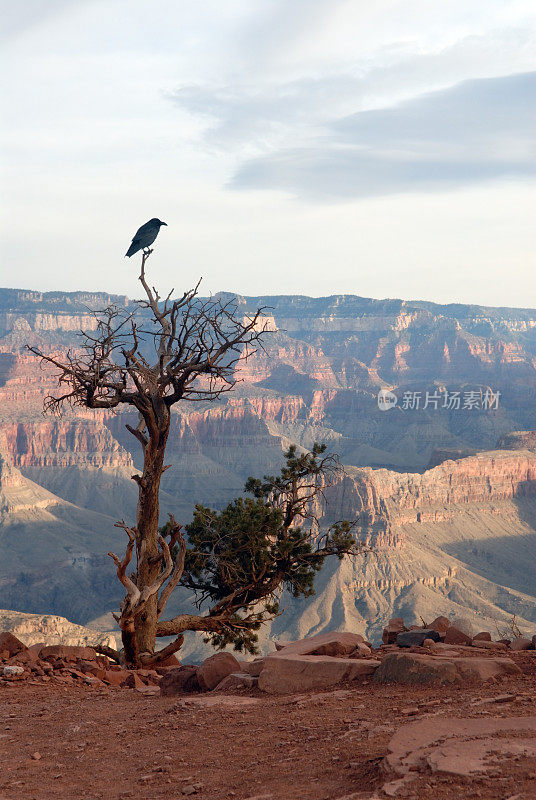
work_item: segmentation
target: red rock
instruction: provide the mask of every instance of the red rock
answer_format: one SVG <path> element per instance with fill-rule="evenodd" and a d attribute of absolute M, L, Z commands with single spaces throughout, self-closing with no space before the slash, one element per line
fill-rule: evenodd
<path fill-rule="evenodd" d="M 447 617 L 443 616 L 439 616 L 431 623 L 427 627 L 436 631 L 441 634 L 446 632 L 451 625 L 450 621 Z"/>
<path fill-rule="evenodd" d="M 533 738 L 536 731 L 536 716 L 521 717 L 469 718 L 455 718 L 441 719 L 437 717 L 425 719 L 400 727 L 389 743 L 387 756 L 382 765 L 386 772 L 392 772 L 401 776 L 414 775 L 427 767 L 436 772 L 468 777 L 491 770 L 500 771 L 500 757 L 525 755 L 534 758 L 536 751 Z M 531 738 L 519 738 L 522 733 L 528 734 Z M 501 794 L 505 797 L 511 793 L 506 791 Z M 463 790 L 459 797 L 466 796 Z M 473 795 L 470 791 L 467 797 Z"/>
<path fill-rule="evenodd" d="M 0 632 L 0 651 L 7 651 L 8 654 L 8 658 L 13 656 L 21 652 L 27 651 L 28 649 L 24 643 L 22 642 L 10 632 Z"/>
<path fill-rule="evenodd" d="M 484 649 L 494 651 L 505 651 L 509 649 L 506 644 L 500 642 L 496 642 L 485 640 L 477 640 L 473 642 L 473 647 L 477 647 L 480 649 Z"/>
<path fill-rule="evenodd" d="M 349 681 L 370 676 L 380 665 L 379 661 L 371 659 L 354 659 L 312 655 L 302 655 L 291 653 L 279 652 L 265 658 L 264 667 L 258 679 L 258 685 L 261 690 L 272 694 L 289 693 L 332 686 L 344 681 Z"/>
<path fill-rule="evenodd" d="M 199 691 L 199 684 L 197 678 L 198 667 L 194 666 L 183 665 L 180 667 L 172 670 L 163 676 L 159 685 L 160 691 L 163 696 L 171 696 L 188 692 Z"/>
<path fill-rule="evenodd" d="M 518 675 L 522 672 L 510 658 L 484 658 L 458 657 L 447 658 L 409 653 L 393 653 L 386 656 L 381 665 L 375 674 L 373 680 L 380 683 L 398 683 L 412 685 L 428 684 L 441 685 L 455 684 L 464 685 L 481 682 L 504 675 Z"/>
<path fill-rule="evenodd" d="M 335 657 L 348 655 L 355 650 L 358 645 L 364 643 L 364 637 L 360 634 L 336 631 L 334 632 L 328 632 L 309 637 L 285 645 L 278 651 L 286 654 L 307 655 L 322 655 Z"/>
<path fill-rule="evenodd" d="M 510 650 L 515 651 L 522 651 L 532 649 L 532 643 L 531 639 L 526 638 L 522 637 L 518 637 L 512 641 L 510 646 Z"/>
<path fill-rule="evenodd" d="M 176 654 L 172 654 L 161 662 L 158 663 L 158 667 L 164 667 L 177 668 L 181 665 L 181 661 L 177 658 Z"/>
<path fill-rule="evenodd" d="M 167 674 L 167 673 L 175 670 L 178 668 L 175 666 L 163 666 L 157 665 L 155 669 L 158 675 L 163 676 Z"/>
<path fill-rule="evenodd" d="M 357 647 L 347 656 L 350 658 L 366 658 L 372 656 L 372 651 L 370 646 L 364 643 L 358 643 Z"/>
<path fill-rule="evenodd" d="M 103 670 L 99 669 L 92 674 L 99 679 L 110 685 L 119 686 L 126 682 L 129 677 L 129 672 L 125 670 Z"/>
<path fill-rule="evenodd" d="M 58 659 L 66 661 L 89 660 L 96 660 L 96 653 L 94 649 L 90 647 L 59 645 L 44 646 L 39 653 L 40 658 L 47 660 Z"/>
<path fill-rule="evenodd" d="M 264 658 L 258 658 L 253 661 L 249 662 L 241 662 L 242 671 L 247 673 L 254 677 L 258 677 L 263 669 L 264 663 Z"/>
<path fill-rule="evenodd" d="M 232 654 L 224 652 L 219 652 L 206 659 L 200 666 L 197 671 L 197 680 L 202 690 L 209 691 L 213 689 L 228 675 L 234 672 L 240 672 L 240 665 L 238 661 Z"/>
<path fill-rule="evenodd" d="M 147 686 L 144 682 L 139 676 L 136 671 L 130 671 L 125 679 L 122 684 L 122 685 L 126 687 L 135 689 Z"/>
<path fill-rule="evenodd" d="M 404 620 L 401 618 L 393 618 L 389 620 L 388 625 L 383 629 L 382 640 L 384 644 L 396 644 L 396 638 L 398 634 L 407 630 L 404 624 Z"/>
<path fill-rule="evenodd" d="M 144 680 L 154 685 L 159 683 L 160 677 L 158 673 L 153 669 L 138 669 L 137 674 Z"/>
<path fill-rule="evenodd" d="M 453 644 L 468 645 L 472 643 L 472 638 L 462 631 L 452 625 L 448 629 L 445 634 L 444 643 L 447 644 Z"/>
<path fill-rule="evenodd" d="M 159 686 L 152 685 L 144 685 L 140 687 L 136 687 L 135 691 L 143 695 L 148 696 L 156 696 L 160 694 Z"/>
<path fill-rule="evenodd" d="M 478 633 L 473 637 L 473 641 L 491 641 L 492 639 L 490 632 L 484 631 L 479 633 Z"/>

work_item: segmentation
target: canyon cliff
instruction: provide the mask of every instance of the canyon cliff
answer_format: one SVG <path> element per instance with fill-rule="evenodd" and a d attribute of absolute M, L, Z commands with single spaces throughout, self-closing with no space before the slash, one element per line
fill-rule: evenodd
<path fill-rule="evenodd" d="M 219 508 L 240 492 L 248 475 L 261 475 L 279 469 L 283 449 L 291 442 L 307 448 L 317 439 L 340 455 L 346 475 L 329 491 L 324 523 L 345 517 L 356 520 L 360 538 L 372 550 L 352 561 L 328 563 L 318 578 L 316 598 L 284 601 L 287 612 L 262 633 L 265 638 L 296 638 L 328 627 L 349 626 L 374 638 L 392 613 L 411 620 L 469 609 L 484 629 L 516 612 L 521 622 L 536 622 L 535 542 L 536 508 L 536 310 L 500 309 L 336 296 L 328 298 L 287 297 L 235 298 L 245 315 L 258 305 L 265 306 L 270 330 L 263 350 L 239 368 L 241 382 L 232 394 L 217 403 L 182 405 L 173 417 L 162 497 L 163 519 L 169 510 L 187 522 L 196 501 Z M 79 347 L 76 333 L 95 324 L 90 310 L 114 302 L 128 306 L 127 298 L 85 293 L 66 294 L 0 290 L 0 554 L 0 606 L 21 611 L 62 614 L 78 624 L 106 618 L 121 598 L 106 551 L 123 547 L 113 521 L 135 515 L 136 487 L 130 477 L 141 466 L 138 444 L 124 427 L 130 415 L 72 409 L 59 418 L 42 415 L 43 398 L 54 389 L 55 378 L 23 348 L 29 342 L 56 353 Z M 378 407 L 378 390 L 392 389 L 398 402 L 385 412 Z M 478 406 L 449 406 L 444 398 L 471 393 Z M 170 604 L 171 613 L 192 599 L 181 593 Z M 485 407 L 486 390 L 499 397 L 496 407 Z M 407 395 L 419 394 L 419 407 L 403 406 Z"/>

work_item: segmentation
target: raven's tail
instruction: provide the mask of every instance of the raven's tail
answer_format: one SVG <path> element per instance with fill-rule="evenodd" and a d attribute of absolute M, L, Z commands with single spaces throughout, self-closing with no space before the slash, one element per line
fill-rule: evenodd
<path fill-rule="evenodd" d="M 133 242 L 130 246 L 125 255 L 125 257 L 130 257 L 136 253 L 140 248 L 139 245 L 138 245 Z"/>

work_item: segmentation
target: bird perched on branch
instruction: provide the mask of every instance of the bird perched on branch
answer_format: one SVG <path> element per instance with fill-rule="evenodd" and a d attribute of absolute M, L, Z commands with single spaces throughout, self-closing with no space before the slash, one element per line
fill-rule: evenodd
<path fill-rule="evenodd" d="M 132 240 L 132 242 L 128 250 L 125 255 L 125 257 L 130 257 L 140 250 L 146 250 L 155 240 L 162 225 L 167 226 L 167 223 L 161 221 L 157 218 L 153 218 L 139 228 Z"/>

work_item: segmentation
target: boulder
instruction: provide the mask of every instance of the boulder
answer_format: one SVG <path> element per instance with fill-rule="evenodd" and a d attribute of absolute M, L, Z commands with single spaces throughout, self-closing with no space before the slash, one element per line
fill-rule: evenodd
<path fill-rule="evenodd" d="M 496 642 L 485 640 L 473 640 L 473 647 L 478 647 L 476 648 L 494 651 L 507 651 L 509 647 L 505 644 L 500 642 Z"/>
<path fill-rule="evenodd" d="M 369 677 L 379 667 L 381 662 L 373 659 L 356 659 L 311 655 L 301 655 L 293 653 L 279 652 L 266 658 L 258 680 L 258 686 L 263 691 L 273 694 L 301 692 L 308 690 L 333 686 L 343 681 L 352 681 L 360 678 Z"/>
<path fill-rule="evenodd" d="M 234 672 L 240 672 L 240 665 L 238 661 L 232 654 L 225 652 L 220 652 L 211 656 L 204 661 L 197 670 L 197 680 L 202 690 L 209 691 L 215 688 L 225 677 Z"/>
<path fill-rule="evenodd" d="M 171 696 L 184 693 L 199 691 L 200 687 L 197 678 L 198 667 L 184 665 L 180 667 L 169 671 L 163 675 L 159 684 L 161 694 L 164 696 Z"/>
<path fill-rule="evenodd" d="M 126 677 L 121 685 L 129 688 L 136 689 L 147 686 L 146 684 L 136 671 L 129 671 Z"/>
<path fill-rule="evenodd" d="M 450 684 L 467 685 L 484 681 L 504 675 L 517 675 L 522 672 L 510 658 L 479 658 L 455 657 L 449 658 L 413 653 L 393 653 L 386 656 L 379 669 L 375 672 L 373 680 L 379 683 L 398 683 L 410 685 L 430 684 L 437 685 L 446 685 Z"/>
<path fill-rule="evenodd" d="M 8 653 L 8 657 L 11 657 L 21 652 L 24 652 L 28 649 L 25 644 L 11 633 L 6 631 L 4 632 L 0 632 L 0 652 L 5 651 Z"/>
<path fill-rule="evenodd" d="M 382 642 L 385 644 L 395 644 L 397 636 L 400 633 L 407 630 L 404 624 L 404 620 L 401 618 L 391 618 L 388 624 L 383 630 L 382 637 Z"/>
<path fill-rule="evenodd" d="M 472 642 L 472 637 L 468 636 L 465 632 L 456 627 L 453 623 L 446 632 L 444 639 L 444 644 L 459 645 L 470 645 Z"/>
<path fill-rule="evenodd" d="M 445 634 L 451 624 L 449 619 L 444 616 L 438 616 L 428 627 L 431 629 L 436 631 L 441 634 Z"/>
<path fill-rule="evenodd" d="M 511 796 L 508 790 L 501 792 L 496 783 L 498 775 L 508 774 L 507 761 L 518 761 L 520 757 L 534 760 L 536 753 L 534 736 L 536 732 L 536 716 L 479 718 L 455 718 L 450 716 L 444 720 L 437 717 L 424 719 L 400 727 L 389 743 L 387 756 L 382 765 L 385 771 L 402 777 L 423 774 L 429 769 L 434 773 L 442 773 L 446 778 L 449 774 L 471 778 L 477 775 L 481 779 L 485 773 L 493 773 L 491 794 L 485 792 L 487 797 Z M 467 784 L 467 791 L 454 789 L 454 796 L 468 798 L 476 795 Z M 515 794 L 512 800 L 526 796 Z"/>
<path fill-rule="evenodd" d="M 95 660 L 97 654 L 93 648 L 82 646 L 54 645 L 50 645 L 41 648 L 39 655 L 41 659 L 45 660 L 60 659 L 66 661 L 89 660 Z"/>
<path fill-rule="evenodd" d="M 536 634 L 532 636 L 532 641 L 533 649 L 535 649 L 536 651 Z"/>
<path fill-rule="evenodd" d="M 124 684 L 129 676 L 129 672 L 125 670 L 103 670 L 98 668 L 96 672 L 93 675 L 108 684 L 115 686 L 120 686 Z"/>
<path fill-rule="evenodd" d="M 424 629 L 415 629 L 399 633 L 396 638 L 396 644 L 400 647 L 405 648 L 415 646 L 422 646 L 425 640 L 429 639 L 435 642 L 439 641 L 441 637 L 437 631 L 430 629 Z"/>
<path fill-rule="evenodd" d="M 453 619 L 451 623 L 451 627 L 454 627 L 458 630 L 464 633 L 468 637 L 472 639 L 474 635 L 474 629 L 472 621 L 469 618 L 460 616 Z"/>
<path fill-rule="evenodd" d="M 9 658 L 8 661 L 9 664 L 29 665 L 36 664 L 39 660 L 39 656 L 33 651 L 26 649 L 25 651 L 21 651 Z"/>
<path fill-rule="evenodd" d="M 491 633 L 487 631 L 483 631 L 478 633 L 473 637 L 473 641 L 492 641 Z"/>
<path fill-rule="evenodd" d="M 362 635 L 343 631 L 336 631 L 334 632 L 327 632 L 293 642 L 279 648 L 278 652 L 287 654 L 328 656 L 335 657 L 345 657 L 355 650 L 358 645 L 364 643 L 364 638 Z"/>
<path fill-rule="evenodd" d="M 511 642 L 510 649 L 512 651 L 523 651 L 533 649 L 532 640 L 527 638 L 522 637 L 518 637 Z"/>
<path fill-rule="evenodd" d="M 264 666 L 264 658 L 258 658 L 253 661 L 249 662 L 241 662 L 241 671 L 246 672 L 250 675 L 257 678 L 260 674 Z"/>
<path fill-rule="evenodd" d="M 362 643 L 358 643 L 358 644 L 354 651 L 351 652 L 348 657 L 351 658 L 366 658 L 371 656 L 372 652 L 371 648 L 368 644 Z"/>

